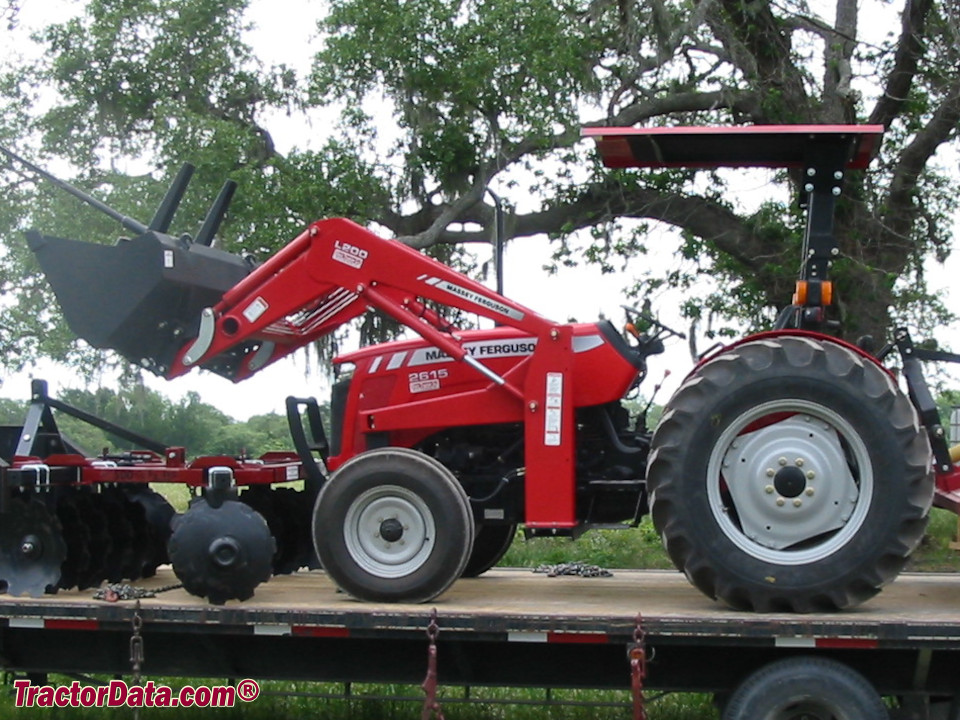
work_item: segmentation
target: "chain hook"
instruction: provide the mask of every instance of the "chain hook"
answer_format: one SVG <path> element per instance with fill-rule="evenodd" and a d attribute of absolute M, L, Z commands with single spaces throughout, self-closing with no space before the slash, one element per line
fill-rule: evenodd
<path fill-rule="evenodd" d="M 437 608 L 433 608 L 426 632 L 428 640 L 428 652 L 427 673 L 421 687 L 425 694 L 422 712 L 420 720 L 430 720 L 434 718 L 438 720 L 445 720 L 440 704 L 436 697 L 438 680 L 437 671 L 437 639 L 439 631 Z"/>
<path fill-rule="evenodd" d="M 130 659 L 132 670 L 132 680 L 133 684 L 138 686 L 142 684 L 141 672 L 144 660 L 144 645 L 141 632 L 143 625 L 140 600 L 137 599 L 131 621 L 132 633 L 130 640 Z M 139 720 L 139 707 L 134 707 L 134 720 Z"/>
<path fill-rule="evenodd" d="M 646 673 L 646 662 L 647 658 L 645 644 L 646 635 L 643 625 L 642 615 L 638 613 L 635 620 L 635 625 L 633 633 L 633 641 L 628 652 L 631 669 L 631 687 L 633 698 L 633 720 L 647 720 L 643 690 Z"/>

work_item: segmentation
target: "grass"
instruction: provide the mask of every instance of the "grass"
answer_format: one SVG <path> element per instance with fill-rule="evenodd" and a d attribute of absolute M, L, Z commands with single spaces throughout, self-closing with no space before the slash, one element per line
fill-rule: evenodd
<path fill-rule="evenodd" d="M 140 708 L 140 719 L 181 717 L 197 720 L 235 718 L 245 720 L 291 720 L 308 717 L 330 720 L 414 720 L 421 718 L 423 694 L 419 687 L 406 685 L 351 685 L 347 694 L 343 684 L 270 681 L 262 683 L 261 696 L 253 703 L 238 702 L 231 708 Z M 631 697 L 628 691 L 552 690 L 521 688 L 441 688 L 438 699 L 446 716 L 453 720 L 621 720 L 631 716 Z M 131 708 L 18 708 L 14 707 L 12 687 L 8 692 L 0 692 L 0 716 L 17 720 L 31 720 L 65 718 L 72 720 L 130 720 Z M 650 720 L 704 720 L 717 716 L 709 695 L 677 694 L 658 697 L 651 695 L 646 704 Z M 188 683 L 215 685 L 223 684 L 223 679 L 185 680 L 177 678 L 153 678 L 156 685 L 165 684 L 177 689 Z M 48 681 L 53 686 L 69 685 L 74 678 L 52 674 Z"/>
<path fill-rule="evenodd" d="M 555 564 L 574 561 L 579 561 L 607 568 L 635 568 L 668 569 L 674 567 L 665 552 L 649 517 L 645 517 L 637 528 L 610 530 L 592 530 L 573 542 L 568 538 L 534 538 L 527 540 L 517 539 L 499 564 L 507 567 L 535 567 L 541 564 Z"/>
<path fill-rule="evenodd" d="M 909 561 L 907 569 L 911 571 L 930 572 L 960 572 L 960 551 L 950 548 L 950 543 L 958 540 L 958 517 L 953 512 L 938 508 L 933 508 L 930 514 L 930 521 L 925 536 Z"/>

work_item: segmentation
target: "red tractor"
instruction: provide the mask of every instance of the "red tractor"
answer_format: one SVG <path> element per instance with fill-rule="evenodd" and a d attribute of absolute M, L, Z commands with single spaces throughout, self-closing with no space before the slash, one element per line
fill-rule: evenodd
<path fill-rule="evenodd" d="M 346 219 L 319 220 L 260 266 L 209 246 L 232 190 L 225 190 L 197 239 L 171 237 L 166 233 L 188 176 L 181 174 L 150 226 L 119 217 L 137 236 L 111 247 L 31 234 L 28 238 L 76 334 L 169 378 L 200 367 L 239 381 L 370 310 L 400 322 L 419 336 L 368 347 L 336 357 L 329 432 L 322 427 L 315 400 L 288 399 L 291 428 L 313 512 L 308 526 L 320 563 L 342 589 L 363 600 L 422 602 L 436 597 L 462 576 L 476 576 L 498 563 L 521 525 L 528 536 L 577 536 L 591 528 L 632 527 L 649 511 L 673 561 L 700 590 L 737 608 L 801 612 L 855 606 L 894 579 L 923 535 L 932 499 L 958 510 L 960 479 L 950 460 L 940 422 L 918 366 L 922 354 L 899 329 L 894 344 L 874 354 L 830 335 L 826 311 L 833 295 L 827 269 L 837 252 L 832 230 L 833 208 L 847 171 L 864 169 L 878 148 L 882 128 L 870 126 L 780 126 L 723 128 L 589 129 L 606 163 L 613 167 L 779 167 L 801 172 L 808 219 L 798 293 L 771 331 L 746 338 L 704 356 L 669 402 L 655 431 L 629 413 L 620 400 L 645 379 L 649 361 L 674 331 L 634 310 L 624 334 L 608 321 L 567 324 L 552 321 L 398 242 L 382 239 Z M 264 537 L 259 513 L 226 512 L 241 476 L 218 465 L 218 481 L 194 480 L 212 500 L 186 512 L 170 539 L 174 569 L 192 580 L 221 572 L 229 576 Z M 443 317 L 445 306 L 493 320 L 493 329 L 460 330 Z M 220 584 L 216 600 L 250 596 L 256 581 L 246 576 Z M 898 348 L 911 397 L 903 393 L 881 360 Z M 38 458 L 22 452 L 7 472 Z M 188 516 L 202 509 L 204 530 Z"/>

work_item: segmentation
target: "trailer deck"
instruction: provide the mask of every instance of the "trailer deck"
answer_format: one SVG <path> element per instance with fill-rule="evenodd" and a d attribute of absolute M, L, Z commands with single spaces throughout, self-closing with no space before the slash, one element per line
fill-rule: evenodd
<path fill-rule="evenodd" d="M 960 574 L 906 574 L 875 598 L 857 609 L 829 614 L 753 614 L 729 610 L 703 597 L 677 572 L 616 570 L 612 578 L 552 577 L 519 569 L 497 569 L 479 578 L 462 580 L 435 603 L 427 605 L 362 603 L 336 591 L 322 570 L 277 577 L 259 587 L 253 599 L 214 607 L 178 589 L 138 601 L 107 602 L 92 599 L 92 591 L 71 591 L 36 599 L 0 596 L 0 658 L 7 671 L 129 674 L 131 629 L 135 615 L 142 623 L 145 675 L 371 682 L 421 682 L 426 668 L 427 629 L 436 611 L 439 680 L 443 684 L 558 687 L 629 688 L 629 649 L 636 644 L 639 619 L 647 660 L 646 687 L 674 690 L 717 691 L 733 686 L 749 669 L 781 657 L 803 653 L 839 658 L 867 675 L 883 694 L 953 695 L 960 678 Z M 157 576 L 137 586 L 160 587 L 176 582 L 171 570 L 162 567 Z"/>

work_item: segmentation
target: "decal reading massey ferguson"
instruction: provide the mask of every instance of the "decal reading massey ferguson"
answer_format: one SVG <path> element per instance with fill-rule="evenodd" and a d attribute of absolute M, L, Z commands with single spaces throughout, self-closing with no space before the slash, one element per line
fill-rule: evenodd
<path fill-rule="evenodd" d="M 524 319 L 524 313 L 510 307 L 495 299 L 436 277 L 430 277 L 424 281 L 431 285 L 510 318 L 518 321 Z"/>
<path fill-rule="evenodd" d="M 369 254 L 368 251 L 343 241 L 335 240 L 334 245 L 333 259 L 356 269 L 360 269 Z"/>
<path fill-rule="evenodd" d="M 477 341 L 465 343 L 463 347 L 470 356 L 478 359 L 528 356 L 534 352 L 537 344 L 537 338 L 533 337 L 526 338 L 506 339 Z M 409 367 L 420 366 L 440 362 L 450 362 L 454 359 L 436 347 L 420 348 L 413 352 L 407 365 Z"/>

